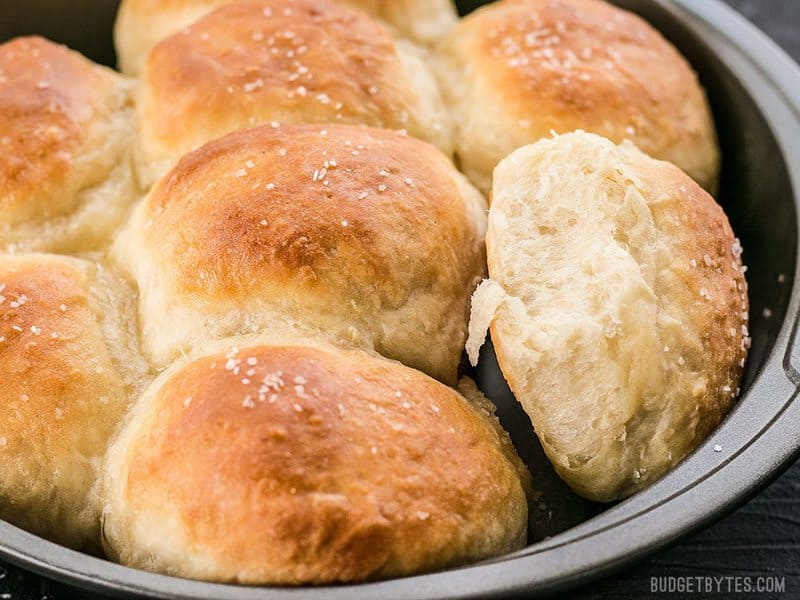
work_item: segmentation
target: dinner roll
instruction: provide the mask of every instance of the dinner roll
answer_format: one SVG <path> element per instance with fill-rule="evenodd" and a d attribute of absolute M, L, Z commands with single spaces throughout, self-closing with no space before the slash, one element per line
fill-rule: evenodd
<path fill-rule="evenodd" d="M 629 143 L 618 146 L 593 134 L 577 133 L 543 141 L 516 151 L 496 168 L 486 247 L 491 278 L 474 295 L 469 352 L 474 358 L 489 323 L 500 368 L 531 420 L 543 447 L 562 478 L 578 493 L 592 500 L 609 501 L 629 495 L 653 482 L 700 444 L 720 422 L 735 400 L 749 344 L 747 289 L 739 244 L 720 206 L 692 180 L 673 165 L 648 158 Z"/>
<path fill-rule="evenodd" d="M 672 45 L 642 19 L 599 0 L 508 0 L 494 3 L 466 17 L 439 46 L 442 85 L 457 122 L 456 152 L 467 175 L 484 191 L 491 188 L 491 173 L 500 160 L 517 148 L 550 135 L 551 131 L 564 134 L 580 128 L 620 142 L 627 138 L 651 156 L 677 164 L 710 192 L 716 191 L 719 163 L 716 135 L 706 98 L 691 67 Z"/>
<path fill-rule="evenodd" d="M 458 20 L 458 15 L 452 0 L 339 0 L 343 3 L 366 12 L 383 20 L 390 25 L 397 34 L 424 45 L 429 45 L 435 43 L 454 27 Z"/>
<path fill-rule="evenodd" d="M 121 71 L 133 75 L 138 75 L 142 68 L 152 47 L 169 35 L 182 29 L 218 7 L 232 3 L 236 0 L 122 0 L 114 29 L 114 37 Z M 399 35 L 424 44 L 429 44 L 441 38 L 457 21 L 456 11 L 451 0 L 340 0 L 340 4 L 347 5 L 384 20 Z"/>
<path fill-rule="evenodd" d="M 100 506 L 96 494 L 98 471 L 110 436 L 126 408 L 128 394 L 135 388 L 142 371 L 137 368 L 131 325 L 123 320 L 132 310 L 130 293 L 121 282 L 97 265 L 75 259 L 45 255 L 0 255 L 0 518 L 69 546 L 90 549 L 99 545 Z"/>
<path fill-rule="evenodd" d="M 186 155 L 169 175 L 158 183 L 140 205 L 113 247 L 113 257 L 138 284 L 144 347 L 156 364 L 163 365 L 206 339 L 279 328 L 305 331 L 374 350 L 453 384 L 466 336 L 470 295 L 485 271 L 485 200 L 437 149 L 423 142 L 388 131 L 355 126 L 306 126 L 260 127 L 228 135 Z"/>
<path fill-rule="evenodd" d="M 131 99 L 129 82 L 109 70 L 93 64 L 76 53 L 38 37 L 15 39 L 0 46 L 0 251 L 12 252 L 38 250 L 67 251 L 92 249 L 103 243 L 124 217 L 134 195 L 128 147 L 131 135 Z"/>
<path fill-rule="evenodd" d="M 404 366 L 361 351 L 344 351 L 323 344 L 282 340 L 233 340 L 189 362 L 182 361 L 161 375 L 136 404 L 122 432 L 109 450 L 104 477 L 103 539 L 109 555 L 125 565 L 194 579 L 249 584 L 286 584 L 350 582 L 391 577 L 442 568 L 505 553 L 522 547 L 526 542 L 528 474 L 486 400 L 470 403 L 450 388 Z"/>
<path fill-rule="evenodd" d="M 266 0 L 226 5 L 193 24 L 190 28 L 165 39 L 153 49 L 144 71 L 138 113 L 139 136 L 136 148 L 137 173 L 143 186 L 148 186 L 167 172 L 187 152 L 226 133 L 269 122 L 298 123 L 355 123 L 392 129 L 405 129 L 412 135 L 432 142 L 449 155 L 452 151 L 451 127 L 434 76 L 409 44 L 395 43 L 384 26 L 371 18 L 329 0 Z"/>

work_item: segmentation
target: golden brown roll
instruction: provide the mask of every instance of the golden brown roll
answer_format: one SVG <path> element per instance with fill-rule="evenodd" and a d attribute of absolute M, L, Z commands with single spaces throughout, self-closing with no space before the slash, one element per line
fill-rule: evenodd
<path fill-rule="evenodd" d="M 121 70 L 129 75 L 139 75 L 150 51 L 159 41 L 189 25 L 196 20 L 223 5 L 234 3 L 236 0 L 123 0 L 120 5 L 114 32 L 115 42 Z M 389 24 L 397 34 L 413 41 L 429 44 L 441 38 L 457 22 L 457 16 L 451 0 L 339 0 L 341 4 L 360 10 Z"/>
<path fill-rule="evenodd" d="M 510 0 L 494 3 L 469 15 L 447 36 L 438 49 L 444 91 L 456 122 L 456 152 L 466 173 L 484 192 L 491 188 L 491 173 L 500 160 L 517 148 L 555 133 L 567 133 L 579 129 L 602 135 L 614 141 L 631 140 L 648 155 L 677 164 L 712 194 L 716 189 L 720 162 L 716 136 L 706 97 L 691 67 L 672 45 L 642 19 L 599 0 Z"/>
<path fill-rule="evenodd" d="M 468 402 L 455 391 L 407 367 L 361 351 L 344 351 L 317 342 L 258 339 L 228 341 L 190 361 L 181 361 L 159 377 L 136 404 L 122 432 L 108 452 L 104 480 L 104 543 L 109 554 L 124 565 L 196 579 L 249 584 L 287 584 L 352 582 L 428 571 L 509 552 L 525 545 L 527 525 L 526 493 L 530 477 L 485 399 Z M 473 397 L 478 392 L 471 382 L 465 384 Z"/>
<path fill-rule="evenodd" d="M 485 200 L 437 149 L 423 142 L 392 132 L 353 126 L 310 126 L 258 127 L 225 136 L 184 157 L 172 172 L 152 189 L 114 245 L 113 256 L 139 285 L 144 349 L 161 366 L 204 340 L 277 328 L 305 331 L 374 350 L 454 384 L 466 334 L 469 297 L 485 270 L 483 239 L 485 228 Z"/>
<path fill-rule="evenodd" d="M 100 509 L 96 486 L 99 468 L 110 436 L 118 424 L 143 371 L 140 358 L 136 359 L 132 325 L 125 320 L 133 308 L 130 293 L 123 283 L 93 263 L 68 258 L 37 254 L 22 256 L 0 255 L 0 518 L 69 546 L 91 549 L 98 546 Z"/>
<path fill-rule="evenodd" d="M 327 0 L 266 0 L 226 5 L 155 46 L 144 71 L 138 109 L 139 134 L 136 149 L 137 172 L 143 187 L 148 187 L 167 172 L 185 153 L 229 132 L 267 123 L 355 123 L 385 128 L 406 130 L 412 135 L 432 142 L 449 155 L 452 150 L 451 128 L 434 77 L 410 46 L 394 42 L 384 26 L 367 16 Z"/>
<path fill-rule="evenodd" d="M 529 415 L 543 447 L 561 476 L 581 495 L 602 502 L 624 497 L 652 483 L 699 445 L 720 422 L 735 400 L 749 343 L 747 286 L 741 261 L 742 250 L 721 208 L 691 178 L 669 163 L 652 160 L 628 143 L 619 146 L 591 134 L 577 133 L 542 141 L 514 152 L 496 168 L 487 240 L 490 279 L 474 295 L 468 349 L 474 359 L 489 323 L 499 364 L 512 390 Z"/>
<path fill-rule="evenodd" d="M 0 251 L 10 252 L 35 250 L 64 251 L 92 249 L 103 243 L 124 217 L 134 195 L 128 146 L 130 142 L 132 107 L 129 82 L 107 69 L 97 66 L 74 52 L 40 38 L 20 38 L 0 45 Z"/>

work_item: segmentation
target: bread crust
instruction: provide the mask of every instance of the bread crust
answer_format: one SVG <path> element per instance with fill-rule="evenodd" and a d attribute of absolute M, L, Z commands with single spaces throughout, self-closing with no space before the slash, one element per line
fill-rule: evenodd
<path fill-rule="evenodd" d="M 174 170 L 151 191 L 113 247 L 115 259 L 138 284 L 141 296 L 140 312 L 145 348 L 157 364 L 163 365 L 205 339 L 277 328 L 299 329 L 377 351 L 453 384 L 466 335 L 469 296 L 484 272 L 485 200 L 439 151 L 423 142 L 388 131 L 351 126 L 308 126 L 258 127 L 221 138 L 184 157 Z"/>
<path fill-rule="evenodd" d="M 404 131 L 431 142 L 448 155 L 452 153 L 451 125 L 434 78 L 414 47 L 394 42 L 388 30 L 377 20 L 328 0 L 268 0 L 227 4 L 159 43 L 150 55 L 143 73 L 138 108 L 139 133 L 135 150 L 137 174 L 143 187 L 148 187 L 174 165 L 182 155 L 229 132 L 267 123 L 351 123 Z"/>
<path fill-rule="evenodd" d="M 694 71 L 683 56 L 649 24 L 637 16 L 599 0 L 506 0 L 488 5 L 467 16 L 438 46 L 439 71 L 448 104 L 453 107 L 456 125 L 456 152 L 466 173 L 483 192 L 491 187 L 491 173 L 500 160 L 517 148 L 549 136 L 551 132 L 562 134 L 580 129 L 601 135 L 619 143 L 627 138 L 652 157 L 677 164 L 712 194 L 716 192 L 719 167 L 719 154 L 716 135 L 708 103 Z"/>
<path fill-rule="evenodd" d="M 237 2 L 237 0 L 124 0 L 120 5 L 114 31 L 114 36 L 121 72 L 131 75 L 140 74 L 149 53 L 158 42 L 219 7 Z M 455 8 L 450 0 L 342 0 L 340 4 L 359 10 L 388 24 L 396 35 L 427 45 L 439 39 L 456 24 L 457 18 Z"/>
<path fill-rule="evenodd" d="M 205 352 L 166 371 L 144 395 L 109 453 L 105 484 L 104 539 L 109 553 L 125 565 L 191 578 L 250 584 L 314 584 L 363 581 L 429 571 L 511 551 L 525 544 L 527 527 L 526 472 L 486 402 L 474 404 L 421 373 L 361 351 L 345 351 L 316 342 L 286 339 L 226 340 L 228 350 Z"/>
<path fill-rule="evenodd" d="M 0 255 L 0 458 L 0 515 L 12 523 L 70 547 L 97 550 L 100 510 L 95 485 L 108 440 L 127 409 L 129 396 L 137 390 L 142 378 L 141 359 L 136 358 L 130 325 L 125 322 L 124 311 L 131 310 L 123 284 L 94 263 L 69 258 L 35 254 L 23 256 Z"/>
<path fill-rule="evenodd" d="M 100 247 L 123 219 L 133 199 L 134 189 L 129 156 L 132 110 L 131 83 L 111 71 L 94 64 L 66 48 L 37 37 L 22 37 L 0 45 L 0 251 L 80 251 Z"/>

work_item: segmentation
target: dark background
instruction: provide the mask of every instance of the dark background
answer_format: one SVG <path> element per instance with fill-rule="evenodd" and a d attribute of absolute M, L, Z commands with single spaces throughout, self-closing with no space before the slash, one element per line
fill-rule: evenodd
<path fill-rule="evenodd" d="M 736 512 L 703 532 L 653 556 L 637 565 L 570 595 L 580 599 L 640 598 L 650 593 L 651 577 L 670 576 L 776 576 L 785 578 L 785 597 L 800 597 L 800 463 L 797 463 L 768 488 Z M 725 0 L 769 35 L 800 63 L 800 0 Z M 83 598 L 77 591 L 43 579 L 0 562 L 0 600 L 69 600 Z M 696 592 L 691 598 L 715 597 L 724 599 L 728 594 L 705 595 Z M 0 8 L 0 22 L 4 16 Z"/>

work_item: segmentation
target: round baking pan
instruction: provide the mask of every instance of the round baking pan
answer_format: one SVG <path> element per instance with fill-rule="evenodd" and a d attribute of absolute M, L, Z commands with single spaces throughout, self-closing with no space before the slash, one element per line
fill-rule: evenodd
<path fill-rule="evenodd" d="M 202 583 L 138 571 L 60 547 L 0 521 L 0 557 L 40 573 L 92 591 L 121 596 L 239 599 L 303 598 L 435 598 L 480 597 L 562 590 L 615 570 L 711 522 L 741 504 L 782 471 L 799 453 L 800 402 L 795 401 L 800 383 L 800 347 L 797 342 L 798 294 L 795 275 L 798 246 L 798 213 L 800 182 L 800 69 L 764 35 L 718 0 L 619 0 L 614 3 L 640 14 L 669 38 L 692 62 L 709 94 L 723 152 L 722 184 L 719 198 L 744 246 L 750 287 L 752 348 L 738 404 L 720 428 L 695 452 L 665 477 L 634 497 L 615 505 L 597 505 L 578 498 L 556 477 L 537 444 L 529 422 L 506 387 L 488 344 L 473 375 L 498 408 L 498 414 L 530 468 L 541 496 L 531 515 L 531 542 L 524 550 L 489 561 L 443 572 L 357 586 L 314 588 L 260 588 Z M 31 0 L 4 6 L 0 29 L 0 40 L 33 32 L 64 43 L 103 63 L 114 64 L 110 33 L 117 3 L 109 0 Z M 459 5 L 464 13 L 485 2 L 465 1 Z"/>

